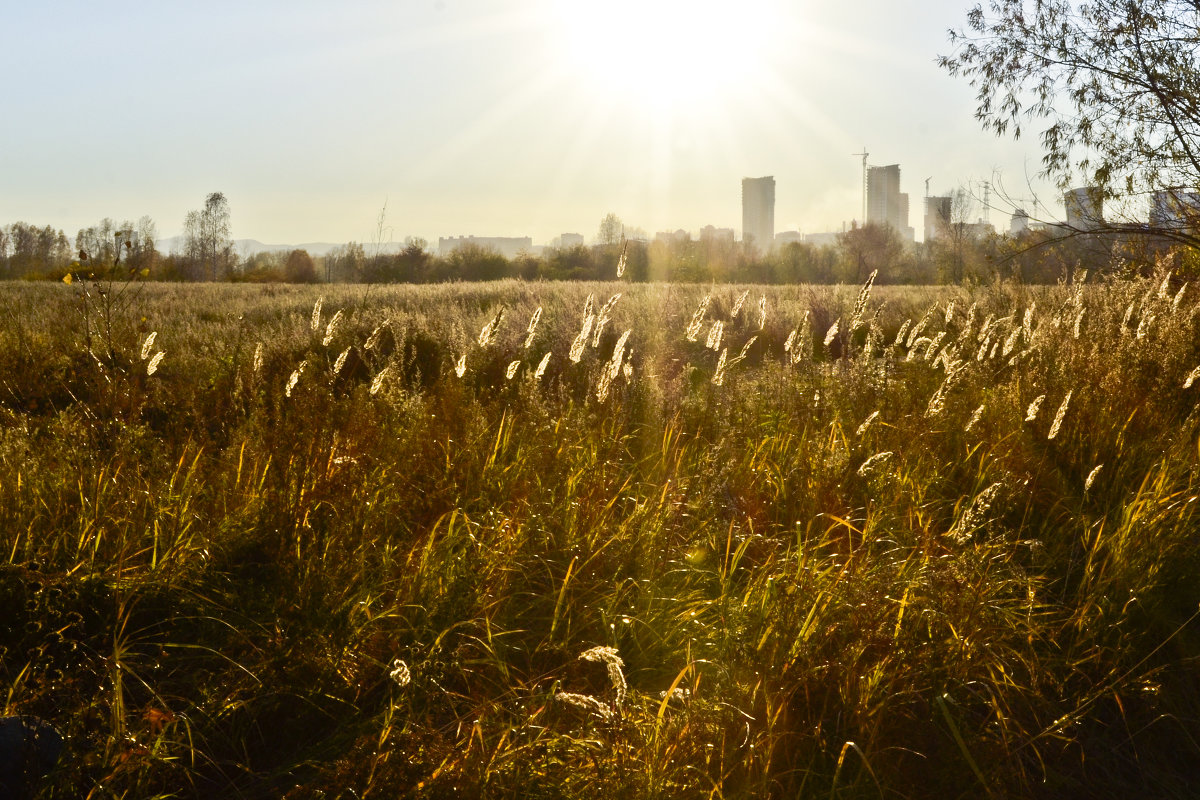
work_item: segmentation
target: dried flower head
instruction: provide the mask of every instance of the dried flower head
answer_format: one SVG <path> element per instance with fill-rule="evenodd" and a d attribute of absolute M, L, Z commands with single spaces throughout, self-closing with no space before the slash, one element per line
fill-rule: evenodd
<path fill-rule="evenodd" d="M 623 671 L 624 662 L 615 648 L 604 646 L 598 646 L 585 651 L 578 657 L 583 660 L 602 663 L 606 665 L 609 679 L 616 693 L 615 708 L 619 711 L 623 705 L 627 694 L 627 684 Z"/>
<path fill-rule="evenodd" d="M 1184 389 L 1189 389 L 1200 376 L 1200 366 L 1198 366 L 1191 371 L 1185 379 L 1183 386 Z"/>
<path fill-rule="evenodd" d="M 1102 468 L 1104 464 L 1099 464 L 1089 473 L 1085 480 L 1084 489 L 1085 493 L 1089 491 L 1095 480 Z"/>
<path fill-rule="evenodd" d="M 142 345 L 140 355 L 141 360 L 146 360 L 152 351 L 157 332 L 152 330 L 148 335 Z"/>
<path fill-rule="evenodd" d="M 1073 390 L 1069 390 L 1057 411 L 1048 435 L 1048 440 L 1052 440 L 1056 438 L 1066 414 L 1073 392 Z"/>
<path fill-rule="evenodd" d="M 534 339 L 538 324 L 542 315 L 543 308 L 539 305 L 533 313 L 527 329 L 527 336 L 522 347 L 529 348 Z"/>
<path fill-rule="evenodd" d="M 379 392 L 386 378 L 389 373 L 390 367 L 386 366 L 374 377 L 370 386 L 370 394 L 375 395 Z"/>
<path fill-rule="evenodd" d="M 723 333 L 724 324 L 719 320 L 714 320 L 711 326 L 707 337 L 705 347 L 714 351 L 719 349 Z"/>
<path fill-rule="evenodd" d="M 521 364 L 521 360 L 514 360 L 507 366 L 505 374 L 506 380 L 511 380 L 515 375 Z"/>
<path fill-rule="evenodd" d="M 480 347 L 488 347 L 494 343 L 505 312 L 504 306 L 501 306 L 491 320 L 483 326 L 477 340 Z"/>
<path fill-rule="evenodd" d="M 308 364 L 307 360 L 302 360 L 295 370 L 290 375 L 285 388 L 285 396 L 290 398 L 299 380 Z"/>
<path fill-rule="evenodd" d="M 593 696 L 589 695 L 567 692 L 557 692 L 553 697 L 557 700 L 584 709 L 606 721 L 610 721 L 614 715 L 612 710 L 609 706 Z"/>
<path fill-rule="evenodd" d="M 594 315 L 589 315 L 585 320 L 581 330 L 574 341 L 569 352 L 569 359 L 574 363 L 578 363 L 587 345 L 591 331 L 596 319 Z"/>
<path fill-rule="evenodd" d="M 875 419 L 879 416 L 879 409 L 871 413 L 859 426 L 856 431 L 856 435 L 860 437 L 866 433 Z"/>
<path fill-rule="evenodd" d="M 1046 395 L 1042 394 L 1035 398 L 1027 407 L 1024 422 L 1031 422 L 1036 420 L 1042 404 L 1045 399 Z"/>
<path fill-rule="evenodd" d="M 735 320 L 738 316 L 743 306 L 743 305 L 749 294 L 749 290 L 747 289 L 742 292 L 736 299 L 730 314 L 730 321 Z"/>
<path fill-rule="evenodd" d="M 1003 486 L 1002 482 L 995 482 L 981 491 L 954 524 L 948 534 L 958 542 L 964 542 L 971 537 L 978 528 L 986 522 L 986 514 L 992 504 L 995 500 Z"/>
<path fill-rule="evenodd" d="M 726 364 L 728 353 L 728 349 L 726 348 L 721 351 L 718 362 L 711 381 L 714 385 L 722 386 L 724 381 L 726 369 Z"/>
<path fill-rule="evenodd" d="M 827 347 L 831 344 L 838 333 L 839 329 L 840 319 L 834 322 L 827 332 L 824 339 L 824 346 Z"/>
<path fill-rule="evenodd" d="M 310 326 L 311 330 L 315 332 L 320 328 L 322 307 L 323 303 L 323 296 L 319 296 L 316 301 L 312 310 Z"/>
<path fill-rule="evenodd" d="M 160 350 L 151 358 L 147 365 L 147 376 L 152 376 L 157 370 L 166 353 Z"/>
<path fill-rule="evenodd" d="M 758 305 L 759 317 L 759 321 L 758 328 L 760 331 L 764 329 L 767 318 L 767 301 L 764 293 L 760 298 Z"/>
<path fill-rule="evenodd" d="M 686 339 L 691 342 L 696 342 L 702 327 L 707 311 L 708 307 L 711 302 L 712 294 L 710 290 L 702 299 L 686 329 Z"/>
<path fill-rule="evenodd" d="M 332 375 L 335 379 L 339 375 L 345 364 L 352 348 L 348 347 L 340 353 L 333 366 Z"/>
<path fill-rule="evenodd" d="M 535 381 L 539 381 L 543 377 L 551 356 L 551 352 L 547 351 L 539 363 L 535 371 L 534 378 Z"/>
<path fill-rule="evenodd" d="M 866 477 L 893 457 L 893 451 L 884 451 L 873 455 L 862 463 L 858 469 L 857 474 L 862 477 Z"/>
<path fill-rule="evenodd" d="M 402 659 L 395 659 L 392 664 L 392 668 L 389 674 L 390 679 L 396 683 L 401 688 L 408 686 L 411 681 L 411 672 L 407 664 Z"/>
<path fill-rule="evenodd" d="M 262 342 L 258 342 L 255 349 L 252 360 L 252 368 L 255 373 L 260 372 L 263 366 L 264 350 Z"/>
<path fill-rule="evenodd" d="M 343 316 L 343 312 L 340 308 L 330 320 L 326 328 L 325 334 L 322 341 L 322 346 L 327 347 L 331 344 L 337 327 Z"/>
<path fill-rule="evenodd" d="M 464 352 L 460 357 L 455 364 L 454 371 L 458 378 L 462 378 L 466 370 L 466 355 Z"/>

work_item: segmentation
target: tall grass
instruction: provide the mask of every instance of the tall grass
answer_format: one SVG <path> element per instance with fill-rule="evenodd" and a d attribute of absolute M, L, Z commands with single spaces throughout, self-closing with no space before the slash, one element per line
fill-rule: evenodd
<path fill-rule="evenodd" d="M 4 713 L 38 713 L 68 734 L 68 750 L 44 797 L 595 797 L 667 797 L 1188 796 L 1200 763 L 1197 653 L 1197 387 L 1187 381 L 1200 361 L 1197 291 L 1160 277 L 1032 289 L 1002 284 L 971 289 L 692 287 L 515 283 L 362 290 L 352 287 L 149 286 L 109 316 L 100 352 L 77 286 L 14 285 L 0 327 L 0 596 Z"/>

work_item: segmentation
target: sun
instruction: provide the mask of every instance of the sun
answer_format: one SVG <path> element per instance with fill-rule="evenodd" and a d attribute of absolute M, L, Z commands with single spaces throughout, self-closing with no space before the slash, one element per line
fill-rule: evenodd
<path fill-rule="evenodd" d="M 712 0 L 548 0 L 556 65 L 596 98 L 634 100 L 667 108 L 704 101 L 719 103 L 729 99 L 759 72 L 778 35 L 778 17 L 773 0 L 743 0 L 737 4 Z"/>

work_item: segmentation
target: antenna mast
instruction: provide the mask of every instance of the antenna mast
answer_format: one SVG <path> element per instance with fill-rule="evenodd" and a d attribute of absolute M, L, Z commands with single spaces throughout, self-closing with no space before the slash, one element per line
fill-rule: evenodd
<path fill-rule="evenodd" d="M 862 157 L 862 217 L 859 224 L 865 227 L 867 214 L 867 206 L 868 186 L 867 173 L 868 165 L 867 160 L 869 154 L 864 144 L 862 153 L 856 153 L 851 155 Z"/>

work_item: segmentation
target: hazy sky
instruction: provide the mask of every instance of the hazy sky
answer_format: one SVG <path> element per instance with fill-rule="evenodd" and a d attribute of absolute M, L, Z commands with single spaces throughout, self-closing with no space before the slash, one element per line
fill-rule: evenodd
<path fill-rule="evenodd" d="M 979 131 L 970 87 L 936 68 L 935 57 L 948 51 L 947 28 L 962 26 L 970 0 L 737 0 L 461 0 L 230 2 L 40 1 L 7 6 L 0 57 L 4 88 L 0 127 L 0 225 L 19 220 L 75 231 L 108 216 L 118 220 L 151 215 L 163 237 L 179 233 L 187 210 L 201 207 L 207 192 L 224 191 L 231 204 L 235 236 L 275 243 L 370 241 L 386 200 L 386 239 L 466 234 L 532 237 L 541 244 L 568 230 L 594 238 L 601 218 L 610 211 L 649 231 L 712 225 L 740 229 L 740 178 L 774 175 L 777 183 L 776 230 L 828 231 L 861 214 L 861 159 L 851 155 L 867 147 L 872 164 L 899 163 L 912 204 L 910 223 L 920 231 L 925 177 L 934 194 L 999 173 L 1011 195 L 1024 195 L 1041 158 L 1035 137 L 1015 143 Z M 1058 213 L 1052 190 L 1038 182 L 1039 197 Z M 992 222 L 1007 225 L 1007 215 L 992 211 Z"/>

